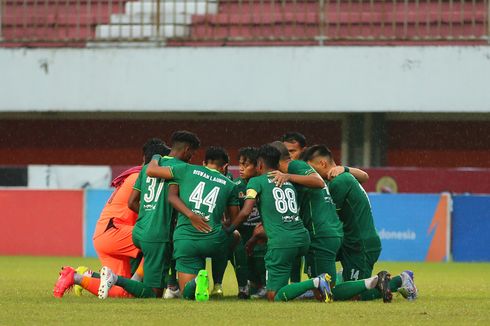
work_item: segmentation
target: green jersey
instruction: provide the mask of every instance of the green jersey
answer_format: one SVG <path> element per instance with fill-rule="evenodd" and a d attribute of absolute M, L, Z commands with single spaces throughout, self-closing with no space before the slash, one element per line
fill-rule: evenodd
<path fill-rule="evenodd" d="M 227 178 L 233 181 L 234 179 L 233 174 L 231 172 L 227 172 L 225 175 Z"/>
<path fill-rule="evenodd" d="M 343 233 L 342 228 L 342 224 L 339 219 L 327 185 L 323 188 L 308 188 L 298 184 L 294 184 L 298 194 L 300 206 L 300 216 L 304 224 L 310 233 L 311 238 L 332 237 L 342 237 Z M 313 168 L 304 161 L 294 160 L 289 163 L 288 168 L 288 173 L 300 175 L 309 175 L 316 172 Z"/>
<path fill-rule="evenodd" d="M 344 236 L 343 247 L 357 251 L 363 250 L 366 251 L 373 251 L 381 249 L 381 242 L 375 227 L 370 203 L 367 194 L 355 177 L 349 173 L 342 173 L 329 182 L 329 187 L 333 200 L 336 205 L 338 214 L 343 224 Z"/>
<path fill-rule="evenodd" d="M 247 188 L 246 199 L 256 199 L 258 207 L 268 239 L 267 245 L 268 249 L 285 248 L 295 248 L 300 247 L 309 242 L 309 236 L 298 214 L 297 194 L 293 185 L 289 182 L 284 183 L 281 187 L 276 187 L 275 183 L 265 174 L 250 179 Z"/>
<path fill-rule="evenodd" d="M 159 178 L 147 177 L 146 172 L 148 165 L 144 165 L 135 183 L 134 188 L 140 192 L 140 207 L 138 216 L 133 231 L 133 236 L 140 241 L 153 242 L 166 242 L 170 241 L 170 235 L 173 207 L 167 202 L 169 182 Z M 184 165 L 184 162 L 172 157 L 166 156 L 159 159 L 159 166 L 170 166 Z"/>
<path fill-rule="evenodd" d="M 234 183 L 218 171 L 202 166 L 186 164 L 172 167 L 173 181 L 179 184 L 179 196 L 185 205 L 195 213 L 209 220 L 208 224 L 213 229 L 208 233 L 201 232 L 195 228 L 187 217 L 180 213 L 178 215 L 176 228 L 174 232 L 174 240 L 183 240 L 209 238 L 221 236 L 222 222 L 226 206 L 238 206 L 238 199 Z"/>
<path fill-rule="evenodd" d="M 239 205 L 241 209 L 242 208 L 243 208 L 246 195 L 247 184 L 245 180 L 241 178 L 239 178 L 234 180 L 234 181 L 236 185 L 236 190 L 238 194 Z M 254 227 L 260 223 L 261 221 L 260 213 L 259 212 L 256 205 L 255 204 L 251 213 L 248 217 L 246 221 L 241 225 L 249 227 Z"/>
<path fill-rule="evenodd" d="M 301 175 L 306 176 L 316 172 L 310 165 L 303 161 L 299 160 L 292 160 L 288 165 L 288 173 L 291 174 Z M 298 197 L 298 201 L 300 210 L 304 209 L 304 205 L 305 203 L 304 198 L 309 188 L 298 184 L 293 183 L 296 189 Z"/>

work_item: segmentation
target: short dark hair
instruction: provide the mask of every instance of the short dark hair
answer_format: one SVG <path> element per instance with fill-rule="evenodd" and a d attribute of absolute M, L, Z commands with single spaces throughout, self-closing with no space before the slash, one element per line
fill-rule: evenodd
<path fill-rule="evenodd" d="M 257 165 L 257 162 L 258 148 L 254 147 L 243 147 L 239 149 L 239 153 L 238 158 L 239 159 L 242 157 L 249 161 L 249 162 L 255 166 Z"/>
<path fill-rule="evenodd" d="M 275 141 L 270 144 L 270 145 L 278 150 L 280 154 L 280 160 L 283 160 L 291 158 L 288 150 L 286 146 L 280 141 Z"/>
<path fill-rule="evenodd" d="M 142 149 L 144 157 L 145 163 L 146 164 L 148 164 L 151 160 L 153 156 L 153 155 L 158 154 L 164 156 L 169 154 L 170 152 L 170 148 L 166 145 L 164 141 L 158 138 L 151 138 L 144 144 Z"/>
<path fill-rule="evenodd" d="M 211 146 L 206 150 L 205 157 L 205 162 L 208 163 L 209 161 L 213 161 L 217 163 L 218 165 L 223 166 L 228 163 L 229 163 L 229 156 L 225 149 L 221 147 L 215 146 Z"/>
<path fill-rule="evenodd" d="M 257 158 L 259 161 L 259 159 L 263 160 L 265 164 L 268 168 L 277 169 L 278 169 L 281 154 L 278 149 L 273 146 L 269 144 L 266 144 L 261 146 L 258 150 Z"/>
<path fill-rule="evenodd" d="M 331 151 L 330 150 L 326 145 L 321 144 L 319 145 L 314 145 L 308 148 L 305 152 L 303 158 L 304 161 L 310 161 L 319 156 L 326 157 L 330 159 L 331 160 L 333 160 L 333 156 Z"/>
<path fill-rule="evenodd" d="M 177 131 L 172 134 L 171 139 L 172 148 L 173 148 L 181 144 L 185 144 L 187 145 L 192 149 L 198 149 L 200 146 L 200 140 L 197 136 L 197 135 L 191 132 L 183 130 L 179 131 Z"/>
<path fill-rule="evenodd" d="M 298 142 L 301 147 L 304 148 L 306 145 L 306 137 L 302 134 L 298 132 L 286 132 L 282 137 L 282 142 L 290 142 L 288 143 Z"/>

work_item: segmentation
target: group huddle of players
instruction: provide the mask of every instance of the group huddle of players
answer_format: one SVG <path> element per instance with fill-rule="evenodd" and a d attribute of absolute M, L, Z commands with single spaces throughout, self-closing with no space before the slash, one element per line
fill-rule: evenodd
<path fill-rule="evenodd" d="M 188 163 L 200 145 L 199 137 L 189 131 L 176 131 L 171 138 L 171 149 L 158 139 L 152 139 L 143 146 L 144 164 L 127 170 L 112 181 L 114 190 L 99 218 L 93 238 L 94 245 L 103 267 L 98 274 L 81 265 L 77 269 L 67 266 L 62 269 L 54 288 L 54 297 L 60 297 L 75 285 L 75 293 L 80 294 L 84 289 L 102 299 L 109 297 L 166 298 L 181 298 L 201 301 L 223 296 L 222 281 L 229 260 L 233 264 L 238 284 L 238 299 L 266 298 L 270 301 L 288 301 L 296 298 L 315 299 L 325 302 L 336 300 L 366 300 L 381 299 L 389 303 L 396 291 L 408 300 L 416 299 L 417 293 L 412 271 L 407 270 L 395 276 L 386 271 L 371 275 L 381 252 L 381 242 L 375 228 L 369 199 L 361 184 L 369 178 L 363 170 L 336 165 L 331 152 L 325 145 L 306 146 L 306 138 L 298 132 L 286 133 L 280 140 L 257 147 L 244 147 L 239 150 L 239 178 L 233 180 L 228 172 L 229 156 L 222 147 L 208 147 L 202 166 Z M 206 258 L 211 258 L 214 287 L 210 294 Z M 335 262 L 340 260 L 343 270 L 337 274 Z M 301 281 L 303 260 L 307 280 Z"/>

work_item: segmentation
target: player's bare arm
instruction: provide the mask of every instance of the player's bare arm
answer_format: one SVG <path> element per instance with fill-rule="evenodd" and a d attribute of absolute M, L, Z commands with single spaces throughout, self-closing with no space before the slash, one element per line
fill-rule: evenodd
<path fill-rule="evenodd" d="M 263 223 L 259 223 L 255 228 L 252 236 L 247 242 L 245 245 L 246 250 L 248 255 L 251 256 L 253 255 L 254 247 L 259 243 L 263 243 L 267 242 L 267 236 L 263 227 Z"/>
<path fill-rule="evenodd" d="M 242 208 L 240 211 L 232 221 L 232 223 L 231 228 L 235 229 L 236 228 L 242 224 L 248 217 L 251 213 L 254 207 L 256 200 L 254 199 L 246 199 Z"/>
<path fill-rule="evenodd" d="M 159 163 L 159 156 L 154 156 L 148 165 L 146 172 L 147 176 L 152 177 L 154 177 L 164 179 L 172 179 L 173 177 L 172 170 L 170 169 L 172 168 L 159 166 L 158 161 Z"/>
<path fill-rule="evenodd" d="M 139 213 L 140 201 L 140 196 L 141 192 L 135 189 L 133 189 L 128 200 L 128 208 L 129 208 L 136 213 Z"/>
<path fill-rule="evenodd" d="M 328 180 L 331 180 L 337 176 L 343 173 L 348 172 L 352 174 L 361 184 L 367 182 L 369 179 L 369 174 L 364 171 L 360 169 L 356 168 L 340 166 L 334 166 L 328 173 Z"/>
<path fill-rule="evenodd" d="M 207 233 L 211 231 L 211 228 L 202 217 L 196 214 L 189 209 L 182 201 L 179 196 L 179 187 L 176 183 L 169 186 L 168 195 L 168 200 L 171 205 L 178 211 L 188 218 L 193 226 L 198 230 L 202 232 Z"/>
<path fill-rule="evenodd" d="M 302 185 L 309 188 L 321 188 L 325 187 L 324 182 L 318 173 L 312 173 L 308 175 L 299 175 L 293 174 L 283 173 L 277 170 L 268 173 L 269 177 L 273 177 L 273 180 L 276 184 L 276 186 L 281 187 L 284 183 L 288 181 L 294 183 Z"/>
<path fill-rule="evenodd" d="M 236 220 L 240 210 L 239 206 L 228 206 L 226 210 L 225 217 L 225 222 L 227 225 L 231 225 L 232 221 Z"/>

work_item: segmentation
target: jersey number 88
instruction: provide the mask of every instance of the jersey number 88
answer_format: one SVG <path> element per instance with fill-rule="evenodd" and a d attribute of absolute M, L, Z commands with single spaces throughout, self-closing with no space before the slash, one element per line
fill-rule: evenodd
<path fill-rule="evenodd" d="M 284 190 L 280 188 L 274 187 L 272 193 L 275 200 L 275 206 L 277 211 L 282 214 L 286 213 L 288 210 L 293 213 L 297 213 L 297 205 L 294 190 L 287 188 Z"/>

